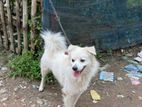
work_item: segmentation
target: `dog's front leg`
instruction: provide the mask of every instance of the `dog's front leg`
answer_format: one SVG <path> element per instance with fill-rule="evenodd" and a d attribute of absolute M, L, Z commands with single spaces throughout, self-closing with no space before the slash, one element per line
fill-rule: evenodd
<path fill-rule="evenodd" d="M 63 96 L 64 103 L 64 107 L 75 107 L 76 103 L 77 102 L 79 97 L 80 97 L 81 93 L 76 94 L 72 95 L 67 93 L 68 94 L 64 93 Z"/>

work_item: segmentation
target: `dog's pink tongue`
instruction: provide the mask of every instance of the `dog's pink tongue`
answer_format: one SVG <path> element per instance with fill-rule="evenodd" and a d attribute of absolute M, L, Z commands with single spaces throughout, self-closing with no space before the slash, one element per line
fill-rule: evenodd
<path fill-rule="evenodd" d="M 80 72 L 76 71 L 74 71 L 74 75 L 75 77 L 79 77 L 80 76 Z"/>

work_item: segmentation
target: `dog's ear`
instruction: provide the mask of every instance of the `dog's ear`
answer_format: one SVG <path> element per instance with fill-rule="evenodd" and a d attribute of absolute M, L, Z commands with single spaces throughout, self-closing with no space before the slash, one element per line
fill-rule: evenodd
<path fill-rule="evenodd" d="M 94 46 L 90 46 L 92 47 L 85 47 L 86 50 L 90 53 L 94 55 L 96 55 L 96 50 Z"/>
<path fill-rule="evenodd" d="M 69 51 L 71 51 L 77 47 L 76 45 L 71 45 L 73 44 L 69 45 L 68 50 Z"/>

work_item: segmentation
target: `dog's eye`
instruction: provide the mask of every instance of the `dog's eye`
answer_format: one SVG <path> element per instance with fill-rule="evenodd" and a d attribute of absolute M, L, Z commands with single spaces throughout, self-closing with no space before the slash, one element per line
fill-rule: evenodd
<path fill-rule="evenodd" d="M 85 62 L 85 59 L 80 59 L 80 62 Z"/>
<path fill-rule="evenodd" d="M 72 63 L 73 62 L 76 60 L 72 59 Z"/>

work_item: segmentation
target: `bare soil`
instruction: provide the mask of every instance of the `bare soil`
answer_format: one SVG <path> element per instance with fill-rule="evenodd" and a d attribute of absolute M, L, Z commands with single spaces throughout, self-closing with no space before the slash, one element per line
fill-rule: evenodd
<path fill-rule="evenodd" d="M 104 55 L 103 59 L 105 63 L 111 64 L 109 65 L 112 66 L 108 68 L 107 71 L 111 71 L 115 73 L 115 77 L 116 81 L 112 82 L 108 82 L 100 81 L 97 76 L 93 79 L 90 86 L 86 92 L 82 95 L 77 103 L 76 107 L 142 107 L 142 84 L 136 86 L 131 84 L 131 83 L 130 79 L 126 76 L 126 72 L 123 72 L 123 67 L 129 62 L 124 61 L 122 58 L 123 54 L 124 55 L 132 54 L 132 56 L 130 55 L 130 58 L 135 56 L 137 52 L 142 50 L 142 46 L 138 46 L 124 50 L 121 50 L 121 53 L 119 50 L 110 55 Z M 39 93 L 38 88 L 40 81 L 28 81 L 27 79 L 23 78 L 18 78 L 14 79 L 9 77 L 8 74 L 9 70 L 5 70 L 7 71 L 0 71 L 0 107 L 58 107 L 62 106 L 62 97 L 60 89 L 62 89 L 61 88 L 58 83 L 52 84 L 47 84 L 44 91 Z M 93 89 L 97 91 L 100 95 L 101 96 L 101 100 L 97 103 L 93 103 L 89 92 L 92 88 Z M 0 57 L 0 64 L 2 67 L 7 65 L 8 59 L 9 59 L 7 55 L 1 54 Z M 117 80 L 118 76 L 122 78 L 122 80 Z"/>

